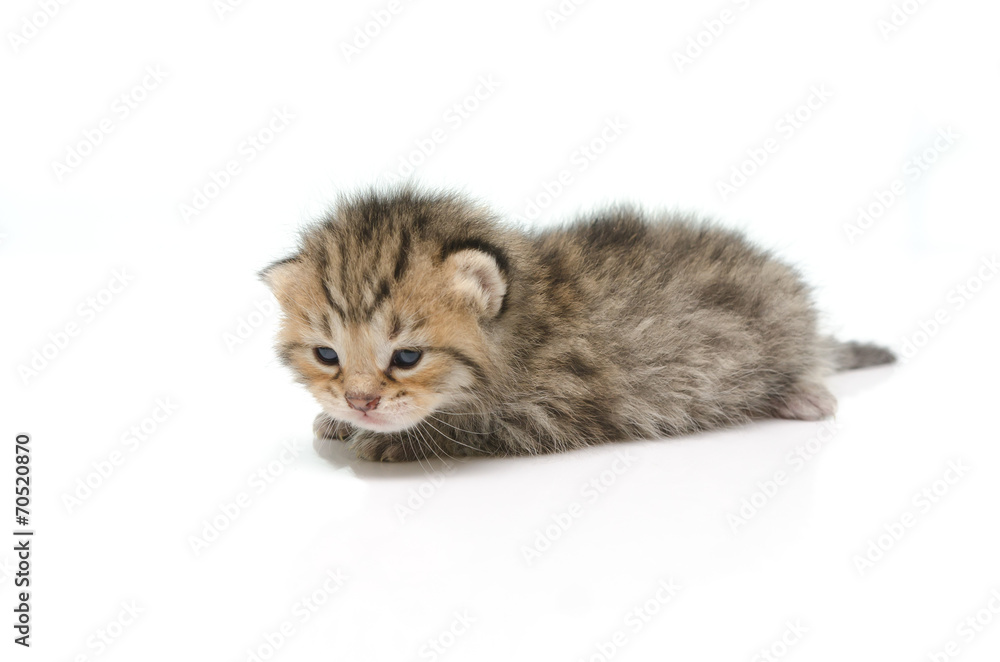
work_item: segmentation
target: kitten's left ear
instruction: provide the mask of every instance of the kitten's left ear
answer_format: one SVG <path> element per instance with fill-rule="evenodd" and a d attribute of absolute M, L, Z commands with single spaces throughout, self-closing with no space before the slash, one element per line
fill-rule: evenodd
<path fill-rule="evenodd" d="M 454 269 L 453 282 L 454 290 L 465 297 L 484 317 L 496 317 L 500 312 L 507 289 L 507 283 L 495 257 L 487 252 L 475 249 L 465 249 L 451 254 L 447 259 L 447 263 Z"/>
<path fill-rule="evenodd" d="M 294 286 L 301 268 L 300 256 L 296 255 L 276 262 L 263 269 L 258 275 L 261 280 L 267 284 L 276 297 L 280 300 L 287 298 Z"/>

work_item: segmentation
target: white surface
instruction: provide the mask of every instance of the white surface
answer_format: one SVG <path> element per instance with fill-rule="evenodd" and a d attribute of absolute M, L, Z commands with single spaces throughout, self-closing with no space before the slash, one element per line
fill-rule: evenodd
<path fill-rule="evenodd" d="M 807 627 L 782 660 L 926 660 L 954 638 L 961 660 L 995 660 L 1000 652 L 1000 613 L 982 612 L 981 632 L 956 627 L 988 606 L 1000 585 L 998 505 L 996 277 L 959 307 L 956 292 L 996 250 L 998 6 L 988 2 L 927 3 L 887 40 L 876 25 L 894 10 L 889 2 L 704 4 L 654 9 L 651 2 L 587 2 L 553 31 L 545 20 L 546 3 L 409 2 L 359 56 L 347 63 L 339 48 L 381 5 L 246 2 L 220 20 L 208 0 L 157 6 L 120 2 L 70 3 L 16 53 L 7 37 L 0 77 L 5 94 L 0 184 L 3 486 L 11 485 L 13 435 L 33 434 L 33 647 L 24 651 L 5 627 L 4 660 L 244 660 L 287 620 L 293 628 L 274 659 L 393 660 L 434 658 L 428 639 L 452 643 L 440 660 L 597 660 L 617 635 L 616 660 L 747 660 Z M 625 444 L 548 457 L 463 462 L 438 480 L 421 465 L 383 466 L 356 462 L 335 444 L 314 447 L 308 430 L 317 408 L 272 357 L 275 315 L 249 316 L 272 301 L 254 272 L 292 247 L 296 226 L 314 217 L 337 191 L 380 180 L 438 127 L 446 138 L 416 172 L 419 182 L 460 186 L 516 216 L 565 168 L 572 181 L 543 215 L 550 220 L 613 198 L 711 213 L 779 249 L 808 273 L 832 328 L 844 337 L 879 340 L 898 348 L 942 308 L 949 320 L 901 366 L 840 376 L 831 381 L 841 406 L 832 438 L 801 464 L 789 456 L 830 430 L 829 425 L 776 421 L 682 439 Z M 948 126 L 959 136 L 868 231 L 851 244 L 842 228 Z M 695 63 L 679 73 L 671 56 L 727 5 L 734 20 Z M 739 192 L 722 201 L 715 183 L 770 138 L 779 148 Z M 51 164 L 107 117 L 114 128 L 73 173 L 58 182 Z M 185 224 L 179 210 L 230 159 L 242 169 L 204 211 Z M 17 370 L 69 323 L 81 326 L 66 348 L 26 383 Z M 872 568 L 860 573 L 854 557 L 909 512 L 913 523 Z M 250 503 L 207 549 L 195 554 L 190 540 L 244 492 Z M 780 470 L 788 477 L 762 509 L 734 532 L 728 517 Z M 240 144 L 284 107 L 295 117 L 251 162 Z M 158 64 L 167 76 L 124 120 L 112 104 Z M 583 172 L 574 152 L 616 117 L 627 126 Z M 833 94 L 789 139 L 777 123 L 823 85 Z M 115 450 L 122 461 L 77 508 L 64 500 Z M 523 550 L 576 503 L 570 527 L 530 564 Z M 926 513 L 919 492 L 943 477 L 952 461 L 969 468 Z M 476 91 L 481 75 L 498 85 L 458 127 L 448 108 Z M 154 412 L 158 397 L 177 407 L 141 444 L 122 437 Z M 96 638 L 132 599 L 143 612 L 103 651 Z M 99 313 L 81 311 L 122 268 L 132 281 Z M 323 588 L 327 570 L 343 571 L 345 583 L 314 613 L 297 603 Z M 22 0 L 6 4 L 0 25 L 16 33 L 39 6 Z M 0 605 L 12 619 L 11 544 L 0 553 Z M 679 587 L 661 609 L 654 599 L 662 579 Z M 421 489 L 429 496 L 400 522 L 400 509 Z M 464 611 L 475 621 L 453 641 L 449 630 Z M 225 339 L 250 320 L 249 338 L 230 349 Z M 629 614 L 649 601 L 660 611 L 645 622 Z M 597 496 L 583 486 L 602 477 L 613 484 Z M 270 467 L 280 474 L 267 484 L 251 476 Z"/>

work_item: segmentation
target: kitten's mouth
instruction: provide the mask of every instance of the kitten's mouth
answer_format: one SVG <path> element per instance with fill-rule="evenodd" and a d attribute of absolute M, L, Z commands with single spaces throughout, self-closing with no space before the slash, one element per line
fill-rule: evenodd
<path fill-rule="evenodd" d="M 354 425 L 369 430 L 379 432 L 396 432 L 407 428 L 411 426 L 412 422 L 403 417 L 394 415 L 389 415 L 375 411 L 365 412 L 354 410 L 350 410 L 349 415 L 344 418 Z"/>

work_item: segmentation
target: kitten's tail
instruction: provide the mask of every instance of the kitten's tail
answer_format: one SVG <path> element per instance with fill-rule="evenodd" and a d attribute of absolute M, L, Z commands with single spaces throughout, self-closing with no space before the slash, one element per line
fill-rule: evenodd
<path fill-rule="evenodd" d="M 833 366 L 836 371 L 851 370 L 871 366 L 894 363 L 897 359 L 896 355 L 889 349 L 875 344 L 852 341 L 843 342 L 829 336 L 828 341 L 831 348 Z"/>

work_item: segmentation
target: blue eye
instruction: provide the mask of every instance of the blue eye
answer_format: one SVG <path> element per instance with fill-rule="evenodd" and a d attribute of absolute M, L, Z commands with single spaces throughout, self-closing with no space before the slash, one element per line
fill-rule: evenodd
<path fill-rule="evenodd" d="M 418 350 L 406 349 L 395 351 L 392 358 L 392 365 L 397 367 L 408 368 L 414 366 L 420 359 L 422 355 L 422 352 Z"/>
<path fill-rule="evenodd" d="M 319 362 L 328 365 L 337 365 L 339 362 L 339 357 L 336 351 L 331 348 L 325 347 L 316 347 L 314 351 L 316 357 Z"/>

